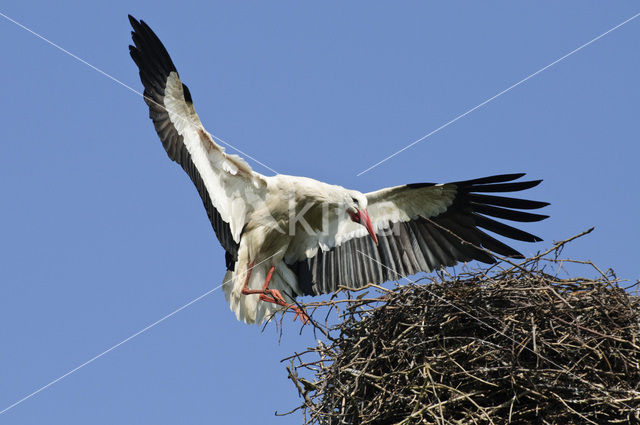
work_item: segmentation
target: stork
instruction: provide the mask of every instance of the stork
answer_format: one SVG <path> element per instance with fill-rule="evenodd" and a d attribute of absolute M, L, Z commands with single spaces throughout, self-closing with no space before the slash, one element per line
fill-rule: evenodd
<path fill-rule="evenodd" d="M 226 153 L 205 129 L 196 113 L 189 89 L 182 81 L 165 47 L 146 23 L 129 16 L 133 29 L 130 53 L 138 68 L 150 117 L 169 158 L 181 165 L 196 187 L 218 240 L 224 249 L 227 270 L 223 282 L 224 293 L 237 319 L 249 323 L 260 323 L 277 311 L 291 309 L 306 322 L 308 316 L 293 303 L 296 296 L 330 293 L 341 287 L 358 288 L 370 283 L 380 283 L 473 260 L 488 263 L 496 262 L 495 254 L 522 259 L 522 254 L 486 233 L 482 229 L 515 240 L 535 242 L 541 238 L 494 219 L 522 222 L 540 221 L 548 216 L 525 211 L 544 207 L 549 203 L 495 195 L 491 193 L 522 191 L 538 185 L 542 180 L 518 181 L 524 174 L 505 174 L 441 184 L 429 183 L 408 184 L 365 193 L 303 177 L 283 175 L 266 176 L 256 172 L 239 156 Z"/>

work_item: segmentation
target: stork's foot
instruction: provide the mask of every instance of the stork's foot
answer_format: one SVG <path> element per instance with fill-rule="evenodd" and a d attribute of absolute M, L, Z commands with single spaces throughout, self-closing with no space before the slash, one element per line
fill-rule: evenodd
<path fill-rule="evenodd" d="M 246 278 L 243 286 L 240 291 L 244 295 L 259 294 L 259 299 L 262 301 L 272 303 L 291 309 L 295 312 L 294 321 L 299 316 L 304 324 L 309 323 L 309 318 L 305 311 L 293 304 L 287 303 L 283 296 L 281 294 L 279 290 L 269 288 L 268 286 L 274 272 L 276 266 L 271 266 L 268 272 L 262 290 L 250 289 L 248 285 L 254 263 L 250 262 Z"/>
<path fill-rule="evenodd" d="M 309 323 L 309 318 L 305 311 L 297 306 L 293 304 L 287 303 L 284 298 L 281 294 L 279 290 L 267 288 L 263 293 L 258 296 L 261 301 L 273 303 L 287 308 L 293 310 L 295 313 L 294 318 L 294 322 L 299 316 L 303 324 Z"/>
<path fill-rule="evenodd" d="M 306 324 L 310 322 L 309 316 L 308 316 L 304 310 L 296 306 L 292 305 L 289 307 L 294 310 L 295 314 L 294 317 L 294 321 L 299 317 L 303 324 Z"/>

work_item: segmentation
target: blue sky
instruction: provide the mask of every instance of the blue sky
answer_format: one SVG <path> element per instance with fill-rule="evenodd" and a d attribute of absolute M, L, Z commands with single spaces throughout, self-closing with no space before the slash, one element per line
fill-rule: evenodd
<path fill-rule="evenodd" d="M 358 177 L 359 172 L 639 12 L 633 2 L 564 1 L 527 4 L 512 2 L 306 2 L 134 2 L 109 2 L 11 2 L 0 11 L 138 90 L 142 90 L 135 66 L 128 54 L 130 35 L 127 12 L 147 21 L 165 43 L 182 77 L 189 86 L 202 121 L 209 130 L 283 174 L 304 175 L 364 191 L 409 182 L 458 180 L 508 172 L 523 172 L 546 181 L 527 196 L 551 202 L 550 219 L 525 227 L 546 240 L 538 244 L 515 243 L 515 247 L 528 255 L 595 225 L 596 231 L 568 247 L 566 256 L 591 260 L 629 280 L 637 280 L 639 227 L 638 118 L 640 95 L 640 18 L 634 20 L 378 167 Z M 142 98 L 0 17 L 2 154 L 0 158 L 0 324 L 0 411 L 222 282 L 225 260 L 195 190 L 182 170 L 168 159 L 156 136 Z M 219 290 L 1 415 L 0 423 L 45 424 L 301 423 L 299 414 L 279 419 L 272 412 L 293 409 L 300 401 L 279 360 L 314 343 L 313 335 L 289 324 L 280 343 L 277 331 L 238 323 Z M 256 171 L 270 172 L 250 160 Z"/>

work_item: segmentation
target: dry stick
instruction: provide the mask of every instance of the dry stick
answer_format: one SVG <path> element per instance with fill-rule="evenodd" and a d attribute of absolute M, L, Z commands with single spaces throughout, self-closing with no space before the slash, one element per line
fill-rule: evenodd
<path fill-rule="evenodd" d="M 590 332 L 602 338 L 615 340 L 616 342 L 626 343 L 630 345 L 635 349 L 640 351 L 640 347 L 634 343 L 630 341 L 619 338 L 612 335 L 607 335 L 602 333 L 580 325 L 576 323 L 571 323 L 564 320 L 558 317 L 554 317 L 554 319 L 559 321 L 569 326 L 574 326 L 582 330 Z"/>
<path fill-rule="evenodd" d="M 512 271 L 516 267 L 521 269 L 521 266 L 530 263 L 534 262 L 531 260 L 526 260 L 520 265 L 516 265 L 507 271 Z M 624 398 L 620 398 L 614 399 L 615 402 L 624 404 L 624 401 L 634 400 L 634 397 L 629 397 L 628 400 Z M 564 242 L 557 243 L 555 247 L 556 253 L 561 247 L 569 241 L 562 241 Z M 553 291 L 554 295 L 565 302 L 565 306 L 566 305 L 571 308 L 571 307 L 557 292 Z M 611 394 L 604 392 L 594 385 L 589 385 L 596 389 L 600 392 L 603 392 L 611 400 Z M 605 280 L 610 279 L 603 272 L 601 274 Z M 366 301 L 359 300 L 359 305 L 364 306 Z M 560 370 L 564 370 L 566 374 L 566 369 L 563 368 L 556 365 Z M 511 403 L 510 414 L 512 414 L 513 401 Z M 524 271 L 531 276 L 531 272 L 525 269 Z M 539 254 L 536 258 L 539 260 L 543 254 Z M 546 253 L 553 252 L 553 249 L 546 251 Z M 577 377 L 579 380 L 584 382 L 584 380 L 578 376 Z M 587 234 L 592 230 L 590 230 L 582 234 Z M 586 346 L 593 351 L 594 348 Z M 572 240 L 579 236 L 574 237 L 570 239 Z M 596 348 L 595 349 L 597 351 L 601 351 Z M 580 280 L 575 280 L 580 283 Z M 538 352 L 533 354 L 539 354 Z M 380 299 L 375 300 L 379 301 Z M 547 288 L 542 288 L 545 289 Z M 431 294 L 434 295 L 436 294 Z M 355 313 L 350 313 L 353 314 Z"/>
<path fill-rule="evenodd" d="M 568 374 L 573 376 L 583 383 L 596 389 L 608 397 L 612 398 L 609 392 L 601 388 L 598 388 L 596 385 L 573 373 L 569 370 L 559 365 L 546 357 L 536 353 L 525 345 L 523 348 L 542 358 L 544 360 L 558 368 L 563 370 Z M 430 291 L 426 291 L 432 295 L 447 303 L 472 318 L 479 321 L 486 326 L 505 337 L 516 343 L 518 342 L 499 330 L 474 316 L 447 300 Z M 382 263 L 378 262 L 382 266 L 391 270 L 398 275 L 403 276 Z M 589 233 L 592 229 L 582 233 L 586 234 Z M 407 277 L 402 277 L 412 283 Z M 521 268 L 520 266 L 514 264 L 515 267 Z M 370 257 L 372 261 L 378 261 Z M 627 407 L 631 409 L 630 405 L 625 407 Z"/>

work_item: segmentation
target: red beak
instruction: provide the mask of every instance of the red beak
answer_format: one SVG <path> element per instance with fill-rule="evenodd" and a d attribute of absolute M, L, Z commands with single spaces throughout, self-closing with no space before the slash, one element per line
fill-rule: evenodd
<path fill-rule="evenodd" d="M 376 245 L 378 245 L 378 239 L 376 234 L 374 230 L 369 216 L 367 210 L 363 209 L 358 212 L 360 224 L 364 225 Z"/>

